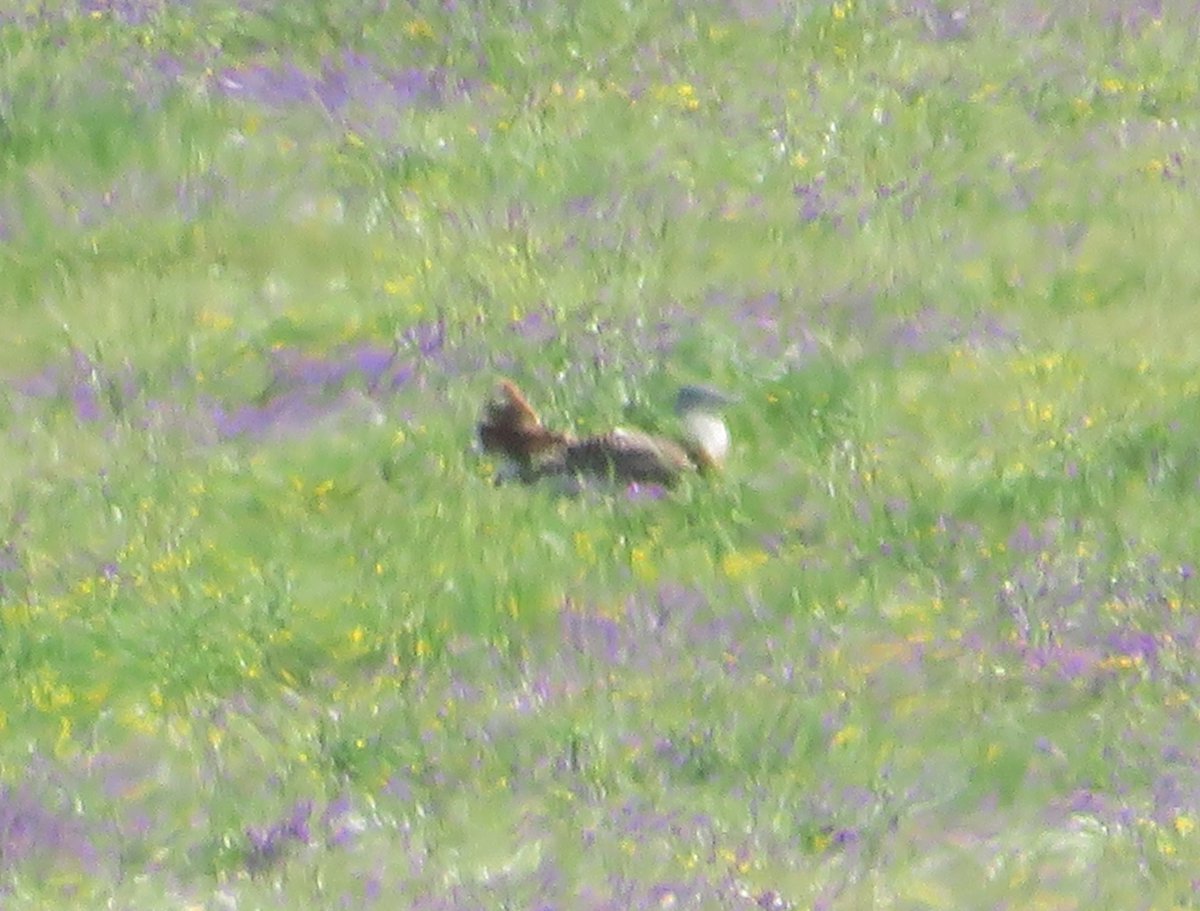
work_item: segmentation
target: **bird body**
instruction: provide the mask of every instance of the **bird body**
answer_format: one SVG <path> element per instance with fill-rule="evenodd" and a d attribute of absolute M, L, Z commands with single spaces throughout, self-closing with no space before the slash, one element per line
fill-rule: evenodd
<path fill-rule="evenodd" d="M 680 475 L 697 467 L 687 451 L 672 440 L 633 429 L 618 428 L 606 434 L 597 435 L 573 441 L 566 448 L 564 464 L 567 471 L 574 474 L 587 474 L 627 481 L 669 484 L 674 483 Z"/>
<path fill-rule="evenodd" d="M 497 396 L 488 403 L 477 430 L 483 450 L 505 456 L 514 467 L 519 478 L 528 483 L 544 477 L 587 475 L 626 482 L 657 483 L 670 486 L 687 473 L 721 468 L 731 445 L 727 428 L 714 409 L 731 401 L 717 392 L 700 387 L 683 387 L 675 404 L 684 435 L 680 441 L 634 429 L 618 428 L 606 433 L 579 438 L 546 429 L 514 383 L 506 380 L 499 385 Z"/>

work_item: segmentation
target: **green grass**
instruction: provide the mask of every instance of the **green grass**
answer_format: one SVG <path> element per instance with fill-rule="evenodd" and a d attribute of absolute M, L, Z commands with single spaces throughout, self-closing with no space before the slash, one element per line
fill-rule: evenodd
<path fill-rule="evenodd" d="M 14 907 L 771 908 L 1195 907 L 1198 720 L 1192 695 L 1200 469 L 1194 112 L 1200 74 L 1190 13 L 1171 7 L 1154 16 L 1111 5 L 973 8 L 962 33 L 938 12 L 892 4 L 535 5 L 520 14 L 481 4 L 50 3 L 0 17 L 0 622 L 0 906 Z M 731 390 L 734 457 L 724 477 L 692 480 L 661 498 L 596 487 L 578 497 L 492 481 L 496 466 L 472 446 L 478 411 L 499 376 L 517 379 L 550 425 L 589 432 L 623 422 L 669 431 L 674 386 L 700 380 Z"/>

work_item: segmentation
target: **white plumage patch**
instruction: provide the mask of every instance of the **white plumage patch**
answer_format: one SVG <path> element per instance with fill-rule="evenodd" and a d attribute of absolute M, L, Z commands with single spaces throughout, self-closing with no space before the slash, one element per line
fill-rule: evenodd
<path fill-rule="evenodd" d="M 691 411 L 682 416 L 681 422 L 683 431 L 689 441 L 693 446 L 707 454 L 712 461 L 719 465 L 724 462 L 730 447 L 730 439 L 728 430 L 724 422 L 717 416 L 700 411 Z"/>

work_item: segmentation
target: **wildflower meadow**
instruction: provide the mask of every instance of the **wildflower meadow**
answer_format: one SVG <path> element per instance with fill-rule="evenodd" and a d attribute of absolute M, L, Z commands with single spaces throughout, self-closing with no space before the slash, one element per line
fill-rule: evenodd
<path fill-rule="evenodd" d="M 1200 8 L 1182 0 L 548 2 L 544 0 L 11 0 L 0 6 L 0 900 L 2 909 L 510 909 L 514 911 L 1200 908 L 1200 580 L 1200 171 Z M 474 443 L 481 406 L 502 377 L 518 381 L 548 425 L 582 434 L 622 425 L 671 434 L 674 390 L 698 382 L 727 390 L 733 448 L 726 471 L 675 486 L 595 484 L 570 497 L 551 485 L 494 484 L 500 466 Z"/>

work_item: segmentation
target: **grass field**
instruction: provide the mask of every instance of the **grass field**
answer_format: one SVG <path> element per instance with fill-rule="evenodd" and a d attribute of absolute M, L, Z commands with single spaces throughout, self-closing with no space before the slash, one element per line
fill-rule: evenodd
<path fill-rule="evenodd" d="M 928 2 L 421 2 L 33 0 L 0 13 L 0 907 L 38 908 L 776 909 L 1179 909 L 1200 907 L 1200 629 L 1194 564 L 1200 559 L 1199 27 L 1194 3 L 1013 0 L 955 10 Z M 518 380 L 552 425 L 584 431 L 625 423 L 670 430 L 674 387 L 699 380 L 731 391 L 735 454 L 724 477 L 660 489 L 592 489 L 577 497 L 491 481 L 496 467 L 471 445 L 479 408 L 501 375 Z"/>

